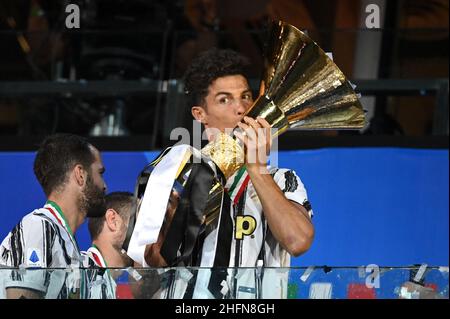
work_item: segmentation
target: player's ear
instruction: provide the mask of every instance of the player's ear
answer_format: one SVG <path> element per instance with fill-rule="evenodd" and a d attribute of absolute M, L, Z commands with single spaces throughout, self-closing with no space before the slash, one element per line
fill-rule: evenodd
<path fill-rule="evenodd" d="M 108 208 L 105 214 L 105 220 L 108 227 L 111 231 L 113 231 L 117 230 L 118 226 L 118 218 L 119 218 L 118 214 L 114 209 L 110 208 L 109 210 Z"/>
<path fill-rule="evenodd" d="M 191 109 L 192 116 L 198 121 L 203 124 L 207 124 L 207 115 L 205 109 L 201 106 L 193 106 Z"/>
<path fill-rule="evenodd" d="M 83 166 L 79 164 L 78 164 L 73 168 L 72 173 L 73 175 L 78 186 L 79 184 L 80 188 L 81 186 L 85 185 L 87 178 L 87 173 Z"/>

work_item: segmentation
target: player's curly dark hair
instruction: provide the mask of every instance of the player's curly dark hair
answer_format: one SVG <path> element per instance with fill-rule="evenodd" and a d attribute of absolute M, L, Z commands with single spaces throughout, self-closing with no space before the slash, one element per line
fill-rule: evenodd
<path fill-rule="evenodd" d="M 242 75 L 248 79 L 248 69 L 250 64 L 248 59 L 244 56 L 232 50 L 213 48 L 204 52 L 194 59 L 186 71 L 184 77 L 184 83 L 188 106 L 189 107 L 196 105 L 204 105 L 204 100 L 208 93 L 208 88 L 216 78 L 232 75 Z"/>

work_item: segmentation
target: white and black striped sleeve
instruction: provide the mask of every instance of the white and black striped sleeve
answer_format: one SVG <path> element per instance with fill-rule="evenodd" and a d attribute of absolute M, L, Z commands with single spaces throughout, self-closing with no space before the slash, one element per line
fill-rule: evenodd
<path fill-rule="evenodd" d="M 55 238 L 55 230 L 50 221 L 31 214 L 23 218 L 21 222 L 14 227 L 2 244 L 2 262 L 8 266 L 13 267 L 18 267 L 23 269 L 11 271 L 10 275 L 5 280 L 5 288 L 26 288 L 36 290 L 45 293 L 48 286 L 48 275 L 46 269 L 36 269 L 51 267 L 53 255 L 52 249 Z"/>
<path fill-rule="evenodd" d="M 282 169 L 278 169 L 273 175 L 274 180 L 283 192 L 285 194 L 286 198 L 297 203 L 301 204 L 307 211 L 311 219 L 313 216 L 313 212 L 312 207 L 308 199 L 307 193 L 303 183 L 299 177 L 294 170 Z"/>

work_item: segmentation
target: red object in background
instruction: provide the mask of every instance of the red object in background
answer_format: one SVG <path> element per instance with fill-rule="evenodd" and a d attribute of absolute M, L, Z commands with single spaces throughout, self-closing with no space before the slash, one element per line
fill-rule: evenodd
<path fill-rule="evenodd" d="M 437 284 L 433 283 L 429 283 L 425 284 L 425 287 L 430 288 L 434 291 L 437 292 L 438 288 L 437 290 Z"/>
<path fill-rule="evenodd" d="M 376 299 L 376 293 L 374 288 L 369 288 L 364 284 L 358 284 L 354 283 L 356 284 L 349 284 L 347 290 L 347 298 L 350 299 Z"/>
<path fill-rule="evenodd" d="M 118 284 L 116 288 L 116 298 L 119 299 L 134 299 L 134 297 L 131 290 L 129 285 L 127 284 Z"/>

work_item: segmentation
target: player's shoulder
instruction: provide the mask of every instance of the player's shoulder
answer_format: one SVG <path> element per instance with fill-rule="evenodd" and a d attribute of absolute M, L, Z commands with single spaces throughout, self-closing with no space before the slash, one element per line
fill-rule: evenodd
<path fill-rule="evenodd" d="M 96 267 L 97 266 L 94 259 L 92 255 L 92 252 L 88 250 L 86 251 L 81 251 L 80 253 L 82 257 L 82 261 L 83 267 L 88 268 Z"/>
<path fill-rule="evenodd" d="M 98 268 L 103 266 L 101 266 L 100 257 L 100 252 L 94 247 L 89 247 L 88 250 L 80 252 L 82 256 L 83 262 L 83 266 L 87 268 L 91 268 L 93 267 Z"/>
<path fill-rule="evenodd" d="M 270 166 L 269 165 L 268 170 L 271 175 L 275 177 L 278 176 L 284 176 L 289 175 L 298 176 L 295 170 L 287 168 L 272 167 Z"/>
<path fill-rule="evenodd" d="M 43 208 L 38 208 L 29 213 L 23 217 L 21 221 L 23 225 L 34 228 L 39 226 L 40 227 L 42 223 L 45 223 L 54 228 L 58 225 L 57 224 L 50 214 L 47 209 Z"/>

